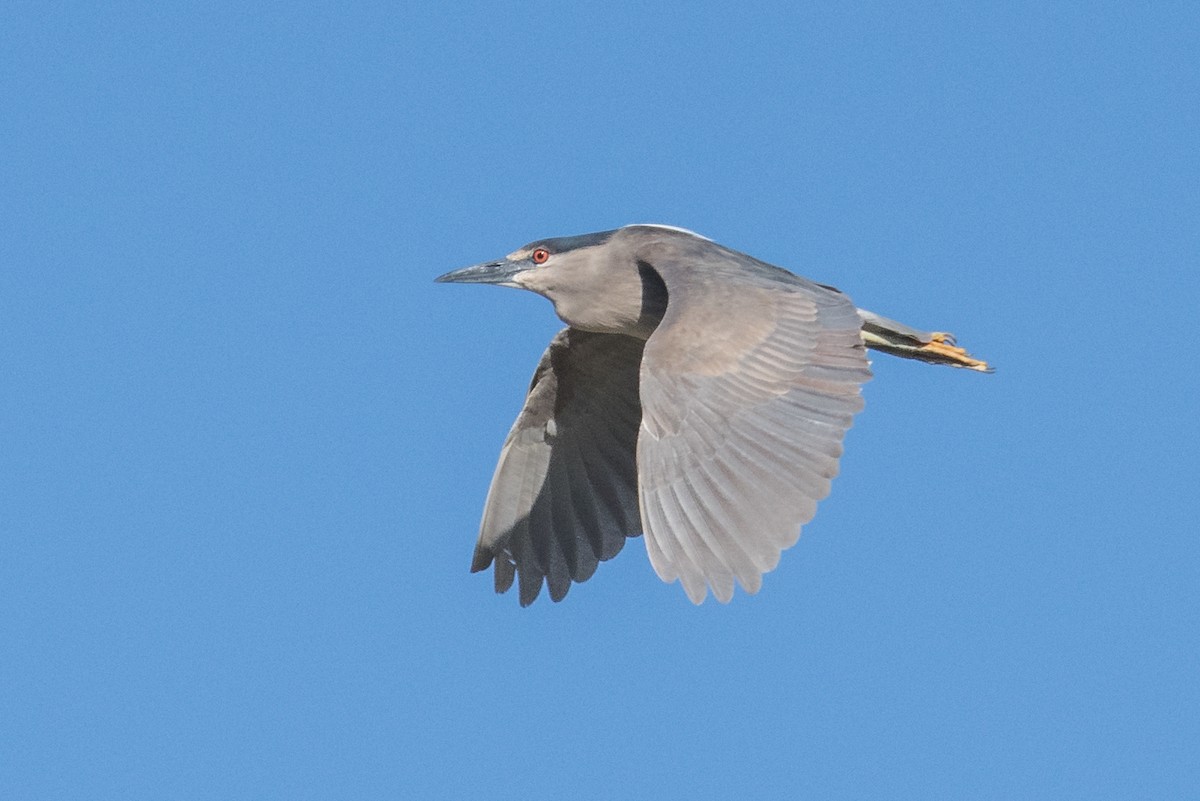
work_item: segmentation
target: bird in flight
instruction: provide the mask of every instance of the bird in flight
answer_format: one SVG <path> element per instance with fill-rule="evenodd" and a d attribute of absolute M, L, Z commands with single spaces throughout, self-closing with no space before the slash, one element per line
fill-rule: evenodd
<path fill-rule="evenodd" d="M 909 359 L 985 372 L 992 369 L 957 346 L 952 335 L 918 330 L 856 307 L 845 294 L 677 227 L 635 224 L 609 231 L 535 241 L 500 259 L 441 275 L 438 282 L 483 283 L 527 289 L 547 297 L 567 326 L 553 338 L 536 368 L 525 402 L 504 443 L 487 497 L 471 568 L 474 573 L 494 566 L 495 591 L 504 593 L 517 581 L 521 606 L 532 604 L 545 584 L 554 602 L 621 550 L 627 538 L 642 536 L 653 568 L 664 582 L 680 581 L 691 602 L 701 604 L 709 592 L 728 603 L 737 584 L 753 595 L 829 492 L 853 416 L 863 408 L 861 385 L 871 378 L 866 347 Z"/>

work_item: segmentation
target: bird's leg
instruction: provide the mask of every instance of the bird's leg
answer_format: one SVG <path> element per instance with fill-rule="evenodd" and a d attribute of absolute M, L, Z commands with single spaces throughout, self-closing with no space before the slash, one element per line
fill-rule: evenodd
<path fill-rule="evenodd" d="M 966 350 L 958 347 L 952 334 L 944 332 L 925 332 L 859 308 L 858 313 L 863 322 L 862 333 L 863 342 L 869 348 L 901 357 L 937 364 L 942 364 L 984 372 L 992 372 L 990 365 L 969 355 Z"/>
<path fill-rule="evenodd" d="M 983 372 L 993 372 L 992 368 L 984 361 L 971 357 L 965 349 L 956 346 L 956 340 L 952 334 L 945 332 L 933 332 L 930 341 L 920 346 L 918 352 L 931 356 L 938 362 Z"/>

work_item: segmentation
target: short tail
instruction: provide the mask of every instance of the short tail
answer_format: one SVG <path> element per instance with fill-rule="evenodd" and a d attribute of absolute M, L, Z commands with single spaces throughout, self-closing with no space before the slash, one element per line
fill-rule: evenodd
<path fill-rule="evenodd" d="M 913 359 L 935 364 L 942 364 L 989 373 L 995 371 L 988 363 L 970 356 L 965 349 L 957 347 L 954 336 L 948 333 L 920 331 L 862 309 L 857 310 L 863 322 L 862 337 L 865 345 L 869 348 L 904 358 Z"/>

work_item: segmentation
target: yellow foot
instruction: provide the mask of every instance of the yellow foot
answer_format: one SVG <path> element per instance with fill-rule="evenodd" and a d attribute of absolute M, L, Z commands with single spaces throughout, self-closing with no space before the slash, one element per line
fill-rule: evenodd
<path fill-rule="evenodd" d="M 955 345 L 956 340 L 952 334 L 944 332 L 934 332 L 929 343 L 922 345 L 918 350 L 938 356 L 938 360 L 956 367 L 960 367 L 985 372 L 994 372 L 992 368 L 984 361 L 971 357 L 966 350 Z"/>

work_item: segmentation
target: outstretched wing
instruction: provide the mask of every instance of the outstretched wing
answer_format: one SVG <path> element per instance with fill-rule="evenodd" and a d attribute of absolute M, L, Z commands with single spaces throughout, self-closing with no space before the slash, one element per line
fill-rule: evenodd
<path fill-rule="evenodd" d="M 844 434 L 863 405 L 859 386 L 870 378 L 856 307 L 843 295 L 732 250 L 675 239 L 644 263 L 662 278 L 668 298 L 665 316 L 645 345 L 640 378 L 642 421 L 638 444 L 640 506 L 648 553 L 658 576 L 669 582 L 679 579 L 693 603 L 703 602 L 709 586 L 722 603 L 732 598 L 735 579 L 748 593 L 758 592 L 762 574 L 775 568 L 782 550 L 794 544 L 836 475 Z M 703 254 L 689 257 L 692 247 L 703 247 Z"/>
<path fill-rule="evenodd" d="M 598 334 L 567 328 L 555 335 L 538 366 L 523 408 L 505 441 L 488 495 L 471 571 L 485 570 L 493 561 L 496 592 L 507 592 L 518 575 L 520 604 L 525 607 L 536 599 L 545 580 L 554 601 L 565 597 L 572 581 L 585 582 L 602 562 L 619 553 L 627 537 L 641 534 L 637 502 L 636 446 L 641 412 L 638 395 L 638 372 L 644 341 L 618 334 Z"/>

